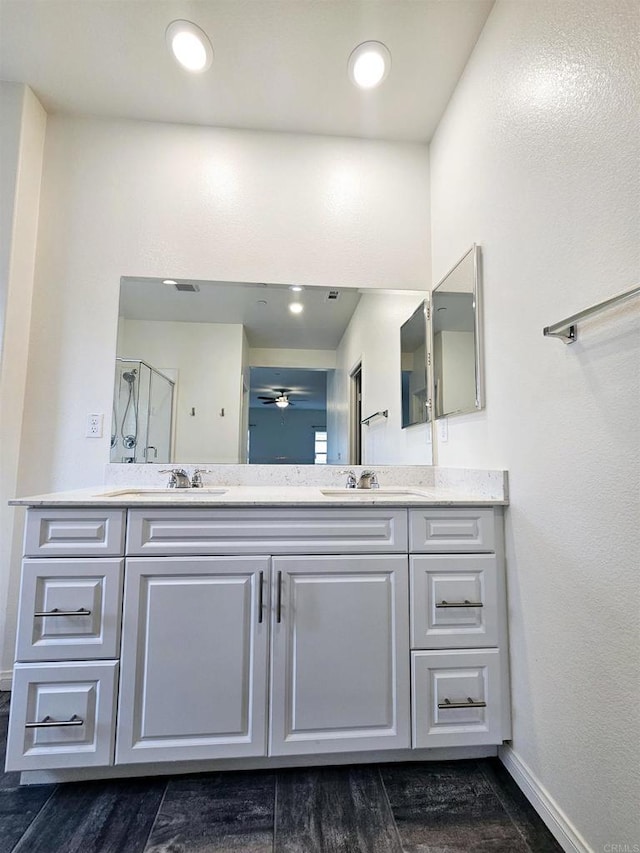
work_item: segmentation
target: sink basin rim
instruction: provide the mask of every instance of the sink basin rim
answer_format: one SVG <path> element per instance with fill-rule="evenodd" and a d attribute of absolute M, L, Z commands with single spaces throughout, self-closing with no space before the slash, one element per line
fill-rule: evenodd
<path fill-rule="evenodd" d="M 167 497 L 186 496 L 190 497 L 209 496 L 213 495 L 218 496 L 226 494 L 229 489 L 223 488 L 196 488 L 182 489 L 131 487 L 102 492 L 98 497 L 151 497 L 155 496 L 160 497 Z"/>
<path fill-rule="evenodd" d="M 426 497 L 425 493 L 415 488 L 390 488 L 368 489 L 358 489 L 334 488 L 320 489 L 321 494 L 326 497 L 370 498 L 381 497 Z"/>

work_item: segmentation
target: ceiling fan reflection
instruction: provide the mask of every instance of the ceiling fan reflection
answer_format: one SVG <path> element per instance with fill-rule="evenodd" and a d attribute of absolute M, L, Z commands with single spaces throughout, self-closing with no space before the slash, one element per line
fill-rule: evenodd
<path fill-rule="evenodd" d="M 292 401 L 290 401 L 288 396 L 291 392 L 291 389 L 278 388 L 273 390 L 273 392 L 276 396 L 271 397 L 263 396 L 258 396 L 258 399 L 262 401 L 264 406 L 265 405 L 275 404 L 279 408 L 286 408 L 295 405 Z"/>

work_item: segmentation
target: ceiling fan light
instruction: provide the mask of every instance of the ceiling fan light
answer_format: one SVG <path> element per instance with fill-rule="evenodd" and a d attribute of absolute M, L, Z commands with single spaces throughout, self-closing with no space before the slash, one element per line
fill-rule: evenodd
<path fill-rule="evenodd" d="M 276 398 L 275 405 L 280 408 L 285 408 L 289 406 L 289 400 L 285 397 L 281 397 L 277 399 Z"/>

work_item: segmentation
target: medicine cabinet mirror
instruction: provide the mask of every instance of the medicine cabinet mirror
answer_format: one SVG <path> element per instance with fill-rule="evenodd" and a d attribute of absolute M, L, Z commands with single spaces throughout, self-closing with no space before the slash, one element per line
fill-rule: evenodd
<path fill-rule="evenodd" d="M 434 419 L 481 410 L 483 406 L 480 321 L 480 248 L 475 244 L 433 289 L 431 305 L 431 323 L 433 378 L 433 415 Z"/>

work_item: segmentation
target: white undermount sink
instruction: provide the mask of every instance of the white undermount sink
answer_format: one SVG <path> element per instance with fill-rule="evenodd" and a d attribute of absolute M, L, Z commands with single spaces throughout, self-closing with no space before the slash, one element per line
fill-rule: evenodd
<path fill-rule="evenodd" d="M 225 493 L 229 490 L 225 489 L 202 487 L 204 488 L 175 489 L 177 488 L 128 488 L 104 492 L 99 496 L 110 497 L 151 497 L 155 496 L 159 497 L 194 498 L 226 494 Z"/>
<path fill-rule="evenodd" d="M 362 489 L 333 488 L 331 489 L 319 489 L 324 496 L 331 497 L 341 497 L 357 499 L 381 497 L 420 497 L 425 496 L 423 492 L 412 489 L 394 488 Z"/>

